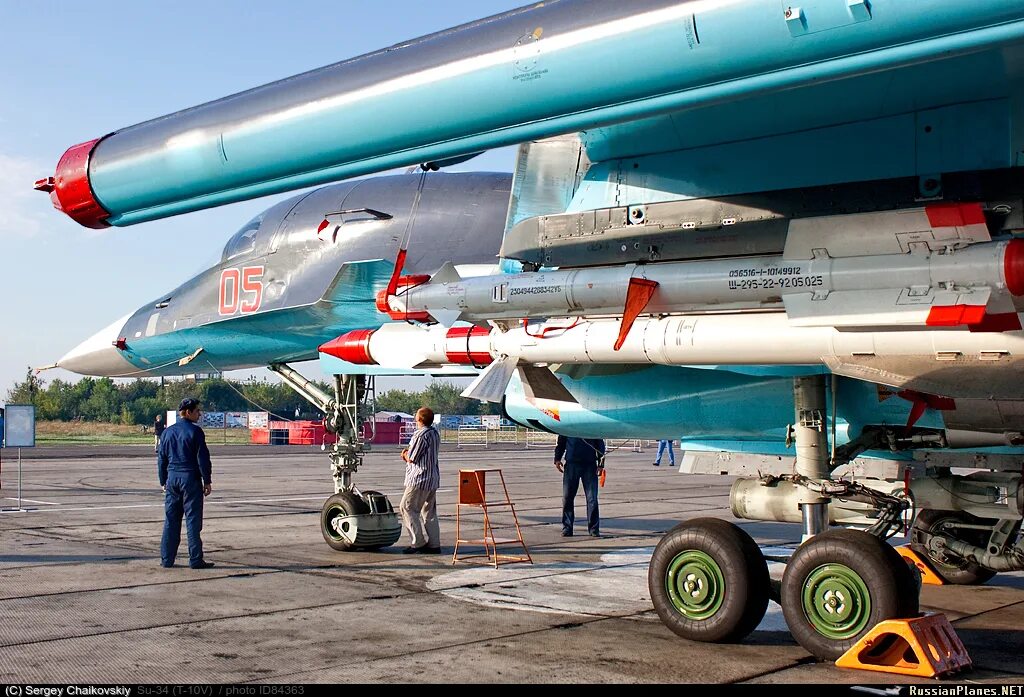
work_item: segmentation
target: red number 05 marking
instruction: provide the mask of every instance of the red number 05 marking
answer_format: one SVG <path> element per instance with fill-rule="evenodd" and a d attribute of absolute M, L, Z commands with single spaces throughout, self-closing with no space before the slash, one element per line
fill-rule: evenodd
<path fill-rule="evenodd" d="M 264 266 L 224 269 L 221 274 L 219 288 L 219 315 L 224 316 L 232 315 L 239 311 L 244 314 L 252 313 L 259 310 L 262 300 L 263 285 L 261 279 L 264 272 Z"/>

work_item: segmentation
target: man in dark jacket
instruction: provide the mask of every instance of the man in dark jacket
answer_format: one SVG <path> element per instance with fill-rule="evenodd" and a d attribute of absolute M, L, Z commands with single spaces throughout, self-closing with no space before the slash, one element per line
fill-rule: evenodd
<path fill-rule="evenodd" d="M 187 397 L 179 405 L 177 422 L 163 430 L 158 450 L 158 478 L 165 495 L 165 521 L 161 545 L 161 565 L 166 568 L 173 566 L 180 541 L 182 517 L 184 513 L 189 550 L 189 564 L 192 569 L 212 568 L 213 564 L 204 560 L 200 532 L 202 528 L 204 497 L 212 492 L 212 471 L 209 451 L 206 444 L 204 431 L 196 423 L 201 416 L 200 401 Z"/>
<path fill-rule="evenodd" d="M 163 416 L 159 414 L 155 417 L 153 428 L 155 439 L 155 452 L 159 452 L 159 445 L 161 436 L 166 427 L 163 421 Z"/>
<path fill-rule="evenodd" d="M 555 466 L 563 475 L 563 494 L 562 537 L 568 537 L 573 535 L 574 513 L 574 502 L 581 480 L 586 498 L 589 535 L 596 537 L 600 536 L 598 497 L 598 481 L 599 471 L 603 466 L 605 443 L 603 439 L 587 439 L 558 436 L 554 459 Z"/>

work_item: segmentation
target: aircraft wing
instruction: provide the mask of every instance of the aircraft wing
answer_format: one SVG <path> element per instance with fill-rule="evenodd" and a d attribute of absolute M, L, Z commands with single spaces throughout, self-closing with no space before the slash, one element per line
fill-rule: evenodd
<path fill-rule="evenodd" d="M 797 7 L 761 0 L 587 0 L 567 0 L 533 5 L 313 71 L 123 129 L 68 149 L 53 177 L 38 181 L 38 189 L 50 192 L 56 206 L 85 226 L 126 225 L 410 164 L 442 160 L 497 147 L 574 132 L 582 133 L 588 157 L 612 172 L 621 158 L 789 133 L 789 153 L 809 147 L 799 132 L 894 116 L 968 100 L 983 112 L 991 100 L 1006 99 L 1016 78 L 1024 32 L 1024 7 L 1001 0 L 906 2 L 899 0 L 816 1 Z M 770 154 L 750 144 L 692 159 L 702 175 L 686 190 L 648 170 L 645 188 L 667 194 L 708 195 L 716 179 L 732 179 L 745 161 Z M 884 139 L 900 138 L 896 124 L 880 123 L 859 134 Z M 629 181 L 606 178 L 602 185 L 629 189 Z M 973 156 L 1009 158 L 1008 152 L 985 152 Z M 938 114 L 938 123 L 958 116 Z"/>

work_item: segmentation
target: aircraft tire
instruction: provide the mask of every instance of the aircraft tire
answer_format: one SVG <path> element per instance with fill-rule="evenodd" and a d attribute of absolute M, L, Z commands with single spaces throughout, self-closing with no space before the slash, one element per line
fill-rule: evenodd
<path fill-rule="evenodd" d="M 784 617 L 795 640 L 818 659 L 835 660 L 880 622 L 888 619 L 914 617 L 918 615 L 918 589 L 916 581 L 908 566 L 887 543 L 868 533 L 855 530 L 833 529 L 817 535 L 801 545 L 789 560 L 782 580 L 781 601 Z"/>
<path fill-rule="evenodd" d="M 352 545 L 333 528 L 332 521 L 337 517 L 370 513 L 369 507 L 363 499 L 351 492 L 342 492 L 335 494 L 326 500 L 321 512 L 320 521 L 322 535 L 329 546 L 338 551 L 351 551 L 357 549 L 356 545 Z"/>
<path fill-rule="evenodd" d="M 669 531 L 657 545 L 650 564 L 648 576 L 650 593 L 657 613 L 666 626 L 681 637 L 704 642 L 734 642 L 742 639 L 755 629 L 765 614 L 769 599 L 770 581 L 766 562 L 758 546 L 750 536 L 736 525 L 719 519 L 703 518 L 684 522 Z"/>
<path fill-rule="evenodd" d="M 385 496 L 381 492 L 373 490 L 362 491 L 362 500 L 366 503 L 370 496 L 375 495 Z M 377 545 L 368 545 L 360 549 L 365 551 L 376 551 L 391 545 L 385 544 L 379 544 Z M 394 510 L 389 499 L 388 504 L 391 511 Z M 367 513 L 371 510 L 369 505 L 367 502 Z"/>
<path fill-rule="evenodd" d="M 880 548 L 894 570 L 899 604 L 898 616 L 902 618 L 915 617 L 920 614 L 919 603 L 921 584 L 920 572 L 917 567 L 908 562 L 890 545 L 884 541 L 878 540 L 882 543 Z M 855 529 L 843 528 L 836 527 L 829 530 L 829 534 L 835 538 L 848 540 L 853 544 L 867 544 L 871 549 L 875 547 L 877 538 L 872 535 L 868 535 L 871 539 L 864 538 L 867 533 Z"/>
<path fill-rule="evenodd" d="M 975 563 L 964 560 L 958 565 L 936 559 L 930 555 L 928 547 L 921 540 L 922 534 L 941 530 L 948 522 L 963 522 L 975 524 L 983 523 L 984 520 L 963 512 L 925 509 L 920 511 L 914 523 L 911 534 L 911 548 L 919 554 L 927 558 L 933 569 L 945 582 L 954 585 L 982 585 L 995 576 L 996 572 Z M 967 537 L 962 533 L 957 534 L 972 544 L 984 547 L 988 542 L 988 536 L 982 531 L 971 531 L 966 532 Z"/>

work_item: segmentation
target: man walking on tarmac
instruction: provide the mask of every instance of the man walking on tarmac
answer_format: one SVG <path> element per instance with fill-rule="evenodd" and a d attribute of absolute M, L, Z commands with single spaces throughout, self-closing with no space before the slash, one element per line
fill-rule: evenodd
<path fill-rule="evenodd" d="M 212 472 L 210 456 L 206 443 L 204 431 L 196 424 L 201 416 L 200 402 L 192 397 L 181 400 L 178 409 L 179 418 L 176 423 L 166 428 L 161 438 L 158 451 L 158 477 L 165 496 L 165 521 L 161 544 L 161 567 L 173 567 L 180 541 L 182 517 L 184 513 L 189 551 L 189 566 L 195 570 L 213 567 L 213 563 L 204 560 L 200 532 L 202 528 L 204 498 L 212 492 L 211 476 Z"/>

